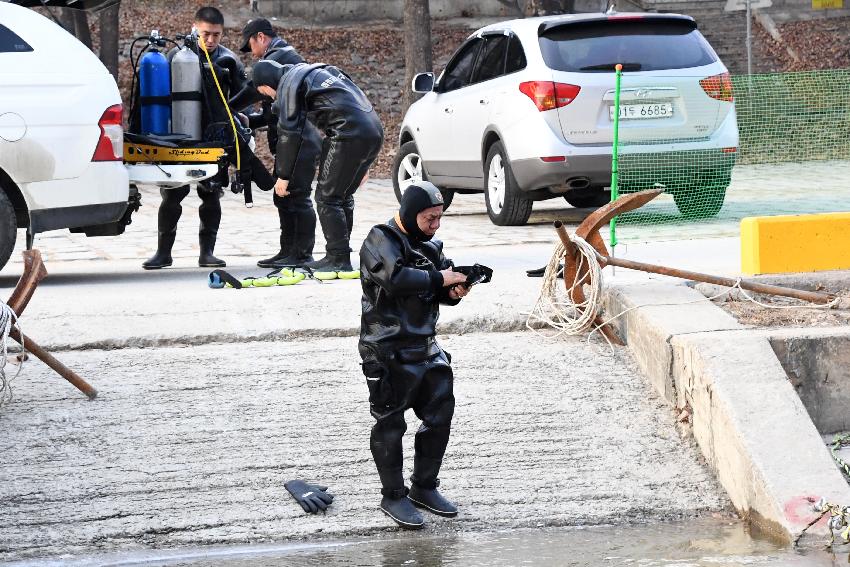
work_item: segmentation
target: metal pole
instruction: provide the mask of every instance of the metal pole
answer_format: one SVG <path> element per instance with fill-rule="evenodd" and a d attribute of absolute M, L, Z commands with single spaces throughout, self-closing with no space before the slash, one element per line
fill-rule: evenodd
<path fill-rule="evenodd" d="M 64 378 L 93 401 L 97 396 L 97 390 L 89 384 L 75 372 L 63 364 L 28 336 L 24 335 L 14 328 L 10 330 L 9 336 L 19 343 L 23 345 L 27 352 L 31 353 Z"/>
<path fill-rule="evenodd" d="M 614 121 L 613 128 L 612 155 L 611 194 L 611 201 L 616 201 L 619 196 L 619 167 L 618 163 L 619 141 L 619 119 L 622 72 L 622 64 L 617 63 L 615 67 Z M 616 231 L 617 217 L 611 218 L 609 229 L 612 256 L 616 256 L 616 248 L 618 241 Z M 615 268 L 612 267 L 612 275 L 615 275 Z"/>
<path fill-rule="evenodd" d="M 751 0 L 746 0 L 746 37 L 747 59 L 747 72 L 748 76 L 752 75 L 752 28 L 751 30 L 752 17 Z"/>
<path fill-rule="evenodd" d="M 742 280 L 738 283 L 735 279 L 650 264 L 612 257 L 598 257 L 601 265 L 614 265 L 625 268 L 714 284 L 728 287 L 732 287 L 737 283 L 741 288 L 755 292 L 794 298 L 819 304 L 827 304 L 834 300 L 835 296 L 831 294 L 800 290 Z"/>

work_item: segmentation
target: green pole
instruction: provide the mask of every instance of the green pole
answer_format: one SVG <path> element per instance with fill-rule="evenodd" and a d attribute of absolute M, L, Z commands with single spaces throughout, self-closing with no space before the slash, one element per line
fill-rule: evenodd
<path fill-rule="evenodd" d="M 611 189 L 611 200 L 613 201 L 617 199 L 619 195 L 618 188 L 618 157 L 619 135 L 619 116 L 621 85 L 622 71 L 622 63 L 615 66 L 616 77 L 615 82 L 615 89 L 613 127 L 612 160 Z M 610 241 L 612 249 L 618 244 L 616 234 L 617 216 L 610 221 L 609 229 Z"/>

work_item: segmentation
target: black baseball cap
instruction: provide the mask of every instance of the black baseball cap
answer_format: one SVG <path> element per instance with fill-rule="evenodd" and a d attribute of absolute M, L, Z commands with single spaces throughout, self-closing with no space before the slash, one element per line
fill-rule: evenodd
<path fill-rule="evenodd" d="M 271 23 L 266 18 L 256 18 L 248 22 L 242 30 L 242 36 L 243 44 L 240 49 L 240 51 L 245 53 L 250 52 L 249 39 L 253 36 L 261 32 L 270 37 L 274 37 L 277 35 Z"/>

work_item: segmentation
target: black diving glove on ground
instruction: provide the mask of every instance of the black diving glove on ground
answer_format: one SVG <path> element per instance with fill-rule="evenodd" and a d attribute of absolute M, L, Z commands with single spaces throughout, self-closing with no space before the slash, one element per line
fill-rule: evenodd
<path fill-rule="evenodd" d="M 312 485 L 300 480 L 293 480 L 285 483 L 285 488 L 300 505 L 306 513 L 316 513 L 319 511 L 325 511 L 333 501 L 334 495 L 326 492 L 327 486 Z"/>

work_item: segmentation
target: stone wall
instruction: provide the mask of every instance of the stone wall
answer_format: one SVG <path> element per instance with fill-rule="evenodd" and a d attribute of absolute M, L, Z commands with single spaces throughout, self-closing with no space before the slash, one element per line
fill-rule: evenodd
<path fill-rule="evenodd" d="M 388 20 L 401 20 L 403 12 L 403 0 L 259 0 L 258 6 L 262 14 L 282 18 L 295 18 L 307 20 L 314 23 L 337 23 L 345 21 Z M 431 15 L 436 18 L 478 17 L 493 18 L 515 18 L 519 13 L 497 0 L 430 0 Z M 607 0 L 576 0 L 576 11 L 588 12 L 599 11 L 605 6 Z M 619 0 L 621 11 L 635 9 L 641 0 Z"/>

